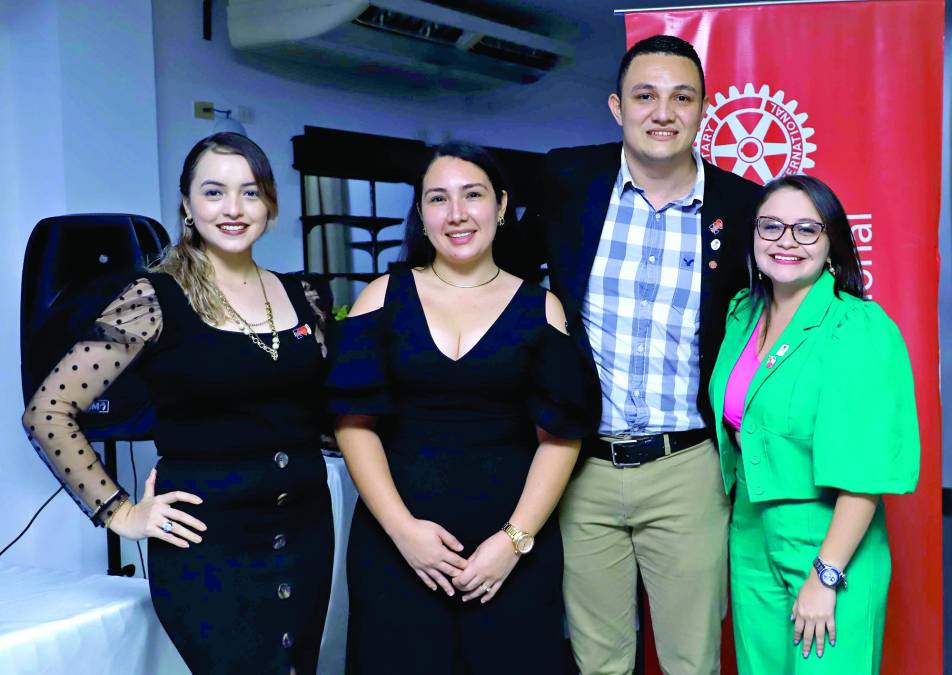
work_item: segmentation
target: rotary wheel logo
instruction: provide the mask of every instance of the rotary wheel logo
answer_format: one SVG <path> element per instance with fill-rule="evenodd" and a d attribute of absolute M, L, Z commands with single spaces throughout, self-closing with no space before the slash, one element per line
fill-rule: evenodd
<path fill-rule="evenodd" d="M 806 141 L 815 133 L 813 129 L 805 126 L 808 117 L 806 113 L 796 113 L 797 101 L 784 102 L 784 92 L 780 90 L 771 95 L 769 85 L 763 85 L 757 92 L 749 82 L 741 93 L 735 85 L 730 87 L 726 98 L 718 92 L 703 121 L 694 144 L 704 158 L 723 169 L 761 183 L 785 175 L 799 173 L 814 166 L 814 162 L 808 155 L 816 150 L 816 146 Z"/>

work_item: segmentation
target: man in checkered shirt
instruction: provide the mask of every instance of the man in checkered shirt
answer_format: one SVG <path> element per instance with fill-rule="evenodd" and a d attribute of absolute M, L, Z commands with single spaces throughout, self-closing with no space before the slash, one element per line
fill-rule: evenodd
<path fill-rule="evenodd" d="M 548 267 L 552 288 L 563 301 L 572 334 L 592 365 L 593 407 L 600 408 L 600 420 L 582 447 L 582 458 L 561 502 L 560 517 L 565 553 L 565 600 L 574 657 L 583 675 L 630 675 L 636 662 L 636 577 L 640 571 L 650 601 L 655 643 L 666 674 L 718 673 L 722 621 L 726 612 L 727 530 L 730 504 L 720 477 L 707 384 L 723 334 L 727 303 L 748 279 L 742 256 L 760 186 L 706 163 L 691 147 L 708 104 L 701 62 L 692 46 L 677 37 L 653 36 L 631 47 L 620 64 L 616 91 L 609 96 L 609 109 L 622 131 L 623 143 L 552 150 L 546 158 L 537 208 L 530 208 L 525 219 L 528 255 L 537 254 Z"/>

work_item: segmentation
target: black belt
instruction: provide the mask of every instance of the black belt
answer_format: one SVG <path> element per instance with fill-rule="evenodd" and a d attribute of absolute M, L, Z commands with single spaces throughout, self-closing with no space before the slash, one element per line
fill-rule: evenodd
<path fill-rule="evenodd" d="M 701 429 L 638 437 L 621 438 L 606 440 L 600 437 L 589 437 L 583 440 L 581 452 L 587 456 L 610 461 L 616 467 L 621 468 L 636 467 L 663 457 L 666 453 L 664 440 L 666 436 L 671 453 L 691 447 L 711 438 L 710 431 Z"/>

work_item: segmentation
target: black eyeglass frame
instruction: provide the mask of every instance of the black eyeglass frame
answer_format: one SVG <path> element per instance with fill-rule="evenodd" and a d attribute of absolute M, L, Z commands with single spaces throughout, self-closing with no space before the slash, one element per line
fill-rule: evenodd
<path fill-rule="evenodd" d="M 758 216 L 755 220 L 755 228 L 759 237 L 765 241 L 779 241 L 789 229 L 794 240 L 801 245 L 811 245 L 817 242 L 826 229 L 826 225 L 820 222 L 809 220 L 804 220 L 791 224 L 786 223 L 776 218 L 769 216 Z M 803 241 L 798 237 L 797 230 L 797 226 L 806 225 L 817 226 L 819 230 L 816 235 L 816 237 L 809 241 Z M 764 236 L 760 226 L 762 221 L 767 221 L 781 225 L 783 229 L 777 237 L 772 238 Z"/>

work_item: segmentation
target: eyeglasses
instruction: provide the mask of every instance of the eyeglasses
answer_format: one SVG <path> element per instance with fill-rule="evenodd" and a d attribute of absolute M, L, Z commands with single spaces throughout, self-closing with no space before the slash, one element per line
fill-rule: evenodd
<path fill-rule="evenodd" d="M 826 228 L 824 224 L 817 222 L 806 220 L 792 224 L 788 224 L 768 216 L 759 216 L 755 220 L 757 232 L 761 239 L 768 241 L 777 241 L 782 238 L 787 229 L 790 229 L 794 240 L 801 245 L 809 245 L 815 243 Z"/>

